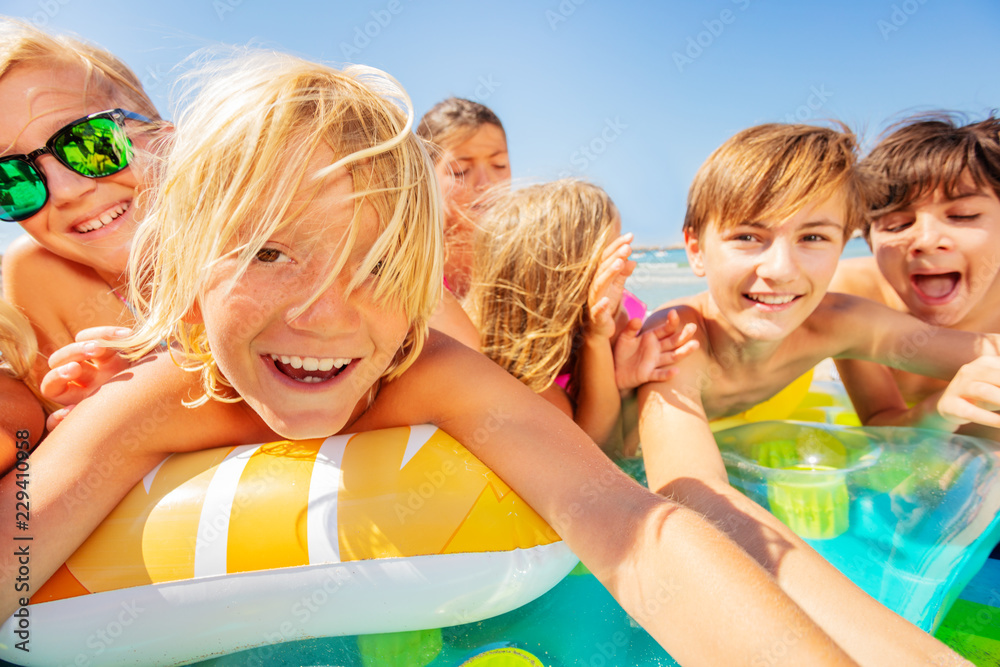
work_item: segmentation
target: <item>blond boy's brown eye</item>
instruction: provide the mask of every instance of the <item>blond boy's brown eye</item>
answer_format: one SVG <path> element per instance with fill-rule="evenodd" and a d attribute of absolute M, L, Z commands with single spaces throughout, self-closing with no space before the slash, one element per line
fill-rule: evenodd
<path fill-rule="evenodd" d="M 256 257 L 258 261 L 266 263 L 272 263 L 280 261 L 283 254 L 281 251 L 274 248 L 262 248 L 256 252 Z"/>

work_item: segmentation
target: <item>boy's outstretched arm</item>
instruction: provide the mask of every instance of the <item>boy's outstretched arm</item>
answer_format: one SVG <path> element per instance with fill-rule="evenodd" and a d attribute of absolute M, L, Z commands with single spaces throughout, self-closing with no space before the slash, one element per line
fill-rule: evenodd
<path fill-rule="evenodd" d="M 876 363 L 849 359 L 836 360 L 838 371 L 862 423 L 866 425 L 893 426 L 910 426 L 950 432 L 957 431 L 967 424 L 972 424 L 973 434 L 997 439 L 997 432 L 989 430 L 1000 428 L 1000 395 L 1000 357 L 982 356 L 961 367 L 944 390 L 932 393 L 913 405 L 908 407 L 893 377 L 887 368 Z"/>
<path fill-rule="evenodd" d="M 863 422 L 867 424 L 915 426 L 951 431 L 969 423 L 994 428 L 1000 426 L 1000 417 L 993 412 L 1000 407 L 1000 336 L 932 326 L 912 316 L 859 297 L 839 294 L 828 295 L 825 321 L 829 337 L 840 342 L 843 348 L 837 356 L 837 364 L 851 399 Z M 907 407 L 891 373 L 884 366 L 949 381 L 947 388 L 942 392 L 931 395 L 911 407 Z"/>
<path fill-rule="evenodd" d="M 697 380 L 701 355 L 696 354 L 679 364 L 679 375 L 665 383 L 651 384 L 640 389 L 640 436 L 650 487 L 705 515 L 772 574 L 783 591 L 860 664 L 878 666 L 890 664 L 911 665 L 966 664 L 956 653 L 875 601 L 845 577 L 774 516 L 731 487 L 702 406 Z"/>
<path fill-rule="evenodd" d="M 0 481 L 0 504 L 13 509 L 18 492 L 26 490 L 31 510 L 25 528 L 19 528 L 10 514 L 0 525 L 0 544 L 12 547 L 0 549 L 0 618 L 6 618 L 17 608 L 19 598 L 32 595 L 68 558 L 136 483 L 170 452 L 262 440 L 270 433 L 244 404 L 209 403 L 196 409 L 185 408 L 180 401 L 194 397 L 200 376 L 179 370 L 166 353 L 146 359 L 104 384 L 98 392 L 80 403 L 28 458 L 26 471 L 13 470 Z M 15 536 L 32 536 L 30 591 L 15 591 L 13 580 L 18 567 L 13 546 Z"/>
<path fill-rule="evenodd" d="M 750 557 L 697 513 L 650 493 L 621 472 L 571 420 L 485 358 L 433 334 L 419 360 L 402 377 L 384 386 L 372 410 L 356 424 L 364 428 L 430 421 L 456 437 L 508 483 L 553 526 L 616 598 L 675 658 L 685 665 L 752 664 L 756 657 L 762 664 L 813 665 L 843 665 L 854 664 L 818 626 L 776 586 L 772 578 Z"/>
<path fill-rule="evenodd" d="M 1000 334 L 978 333 L 930 325 L 909 314 L 902 313 L 864 298 L 843 294 L 828 294 L 812 319 L 823 328 L 828 340 L 836 341 L 839 350 L 834 357 L 866 360 L 920 375 L 950 381 L 961 367 L 982 356 L 1000 356 Z"/>

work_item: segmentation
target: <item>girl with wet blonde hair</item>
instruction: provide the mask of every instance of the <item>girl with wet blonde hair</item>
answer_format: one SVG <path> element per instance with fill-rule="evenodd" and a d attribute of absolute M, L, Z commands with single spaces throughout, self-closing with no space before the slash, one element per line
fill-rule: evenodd
<path fill-rule="evenodd" d="M 675 335 L 671 322 L 638 337 L 641 318 L 630 318 L 622 302 L 633 298 L 623 287 L 636 264 L 629 259 L 631 235 L 622 236 L 617 208 L 603 189 L 582 181 L 568 179 L 519 189 L 498 199 L 482 219 L 475 236 L 473 282 L 465 305 L 480 334 L 482 351 L 511 374 L 571 416 L 598 443 L 617 449 L 617 438 L 613 438 L 623 393 L 655 378 L 671 376 L 670 365 L 692 347 L 684 344 L 693 334 L 693 326 Z"/>
<path fill-rule="evenodd" d="M 81 403 L 32 456 L 32 586 L 42 584 L 137 482 L 170 452 L 287 438 L 300 439 L 426 422 L 444 429 L 465 445 L 542 515 L 639 623 L 684 664 L 738 663 L 795 632 L 786 654 L 793 663 L 852 665 L 850 659 L 744 552 L 696 513 L 647 491 L 621 472 L 570 420 L 484 356 L 437 332 L 426 333 L 426 319 L 440 293 L 441 229 L 431 162 L 411 131 L 412 113 L 403 89 L 386 76 L 364 67 L 343 72 L 278 54 L 251 54 L 211 68 L 211 77 L 183 115 L 158 202 L 140 236 L 136 276 L 149 280 L 149 295 L 135 293 L 150 314 L 134 341 L 142 352 L 163 336 L 181 348 L 149 357 Z M 0 618 L 18 606 L 12 581 L 0 584 Z M 0 484 L 0 502 L 13 506 L 16 487 L 10 474 Z M 0 572 L 10 579 L 15 557 L 12 550 L 0 557 Z M 82 507 L 64 500 L 82 486 L 90 495 Z M 482 424 L 486 418 L 500 418 L 502 427 L 484 438 Z M 12 540 L 14 527 L 0 524 L 0 540 Z M 207 392 L 210 398 L 185 407 L 181 402 Z"/>

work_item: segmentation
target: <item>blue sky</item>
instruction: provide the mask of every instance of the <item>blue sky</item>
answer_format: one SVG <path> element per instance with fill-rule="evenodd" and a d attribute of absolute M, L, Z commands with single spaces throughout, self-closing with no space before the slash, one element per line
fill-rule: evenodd
<path fill-rule="evenodd" d="M 197 48 L 220 43 L 259 45 L 333 63 L 360 62 L 382 68 L 400 80 L 412 96 L 418 116 L 443 97 L 457 95 L 481 101 L 495 110 L 506 126 L 516 182 L 536 182 L 569 175 L 585 178 L 605 188 L 621 209 L 624 229 L 635 232 L 638 245 L 678 243 L 688 185 L 700 164 L 715 147 L 738 130 L 763 122 L 838 118 L 869 140 L 890 122 L 917 111 L 944 109 L 965 112 L 977 120 L 1000 104 L 1000 4 L 995 0 L 853 0 L 818 2 L 715 0 L 704 2 L 625 2 L 605 0 L 492 1 L 370 0 L 353 1 L 175 0 L 151 3 L 104 0 L 4 0 L 2 11 L 55 31 L 71 31 L 116 53 L 135 69 L 162 111 L 171 117 L 170 86 L 173 66 Z"/>

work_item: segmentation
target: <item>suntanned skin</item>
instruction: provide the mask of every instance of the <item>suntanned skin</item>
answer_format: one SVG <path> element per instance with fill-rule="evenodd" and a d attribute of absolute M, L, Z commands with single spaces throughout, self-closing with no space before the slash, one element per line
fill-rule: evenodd
<path fill-rule="evenodd" d="M 0 395 L 3 399 L 0 403 L 0 472 L 6 473 L 15 465 L 18 451 L 22 450 L 26 453 L 37 444 L 44 434 L 45 416 L 38 399 L 21 381 L 0 374 Z"/>
<path fill-rule="evenodd" d="M 650 488 L 704 513 L 769 571 L 788 594 L 861 664 L 931 664 L 942 655 L 961 661 L 939 643 L 869 597 L 770 514 L 731 487 L 708 421 L 737 414 L 767 399 L 827 357 L 852 357 L 898 361 L 913 370 L 944 377 L 984 351 L 996 352 L 996 341 L 954 330 L 933 338 L 934 351 L 925 356 L 905 355 L 905 344 L 915 336 L 926 337 L 926 324 L 858 297 L 825 293 L 844 243 L 841 202 L 836 198 L 806 206 L 788 219 L 753 223 L 719 231 L 713 224 L 698 237 L 688 233 L 686 240 L 693 270 L 709 279 L 709 292 L 675 301 L 650 316 L 646 326 L 655 326 L 674 310 L 683 324 L 696 324 L 698 348 L 677 362 L 674 378 L 640 388 L 640 435 Z M 872 635 L 872 627 L 886 630 Z"/>
<path fill-rule="evenodd" d="M 961 184 L 956 197 L 950 197 L 940 188 L 903 208 L 874 221 L 869 234 L 874 256 L 843 261 L 835 275 L 830 289 L 864 297 L 932 323 L 952 329 L 981 333 L 1000 333 L 1000 200 L 992 190 L 977 188 L 967 177 Z M 1000 362 L 985 356 L 962 367 L 953 378 L 935 379 L 867 362 L 839 359 L 837 368 L 864 424 L 880 425 L 912 425 L 1000 440 L 1000 415 L 993 413 L 1000 408 Z"/>
<path fill-rule="evenodd" d="M 53 155 L 41 155 L 34 164 L 44 175 L 49 198 L 41 210 L 18 223 L 29 234 L 12 243 L 3 257 L 3 297 L 26 314 L 36 333 L 40 351 L 33 375 L 38 384 L 47 370 L 47 356 L 72 341 L 79 330 L 102 325 L 132 325 L 133 316 L 112 289 L 124 295 L 125 275 L 132 236 L 140 216 L 138 172 L 132 165 L 114 174 L 99 178 L 86 178 L 58 162 Z M 93 93 L 94 87 L 85 68 L 59 61 L 37 62 L 16 65 L 0 76 L 0 97 L 8 101 L 0 110 L 0 155 L 28 154 L 43 146 L 53 133 L 79 118 L 123 105 L 111 95 Z M 135 130 L 130 137 L 136 150 L 149 148 L 152 135 Z"/>
<path fill-rule="evenodd" d="M 192 410 L 181 403 L 201 394 L 199 374 L 182 372 L 163 354 L 117 375 L 72 410 L 31 457 L 33 561 L 32 581 L 39 586 L 58 568 L 141 477 L 172 451 L 290 438 L 298 439 L 421 423 L 434 424 L 466 444 L 546 519 L 629 612 L 676 657 L 688 664 L 734 664 L 787 647 L 780 657 L 785 664 L 853 664 L 846 654 L 782 592 L 767 572 L 697 513 L 648 492 L 622 473 L 569 418 L 482 355 L 434 331 L 415 362 L 395 380 L 382 384 L 370 404 L 372 386 L 385 374 L 412 327 L 403 307 L 390 297 L 375 299 L 380 274 L 369 269 L 357 289 L 348 288 L 381 230 L 373 208 L 356 209 L 351 178 L 344 172 L 310 195 L 294 224 L 276 230 L 241 272 L 239 258 L 225 253 L 200 282 L 197 303 L 184 317 L 202 325 L 215 362 L 242 403 L 211 402 Z M 2 616 L 18 606 L 12 580 L 16 557 L 11 550 L 0 556 Z M 485 415 L 499 415 L 503 426 L 485 440 L 480 436 Z M 16 481 L 9 475 L 0 482 L 0 502 L 12 504 Z M 335 369 L 306 369 L 305 359 L 345 360 Z M 319 151 L 313 169 L 333 162 L 333 151 Z M 345 270 L 330 276 L 331 259 L 343 255 Z M 13 523 L 0 526 L 0 540 L 12 541 Z M 298 356 L 309 383 L 284 357 Z M 716 620 L 731 615 L 734 620 L 721 625 Z M 72 499 L 89 496 L 83 507 Z"/>
<path fill-rule="evenodd" d="M 87 328 L 103 325 L 132 326 L 134 318 L 122 301 L 112 291 L 112 287 L 90 267 L 60 257 L 42 247 L 30 237 L 26 235 L 15 240 L 4 255 L 3 270 L 3 289 L 5 298 L 17 305 L 28 318 L 35 332 L 39 347 L 39 356 L 33 374 L 39 383 L 48 370 L 48 357 L 57 350 L 73 342 L 76 333 Z M 117 285 L 120 294 L 123 289 L 122 285 Z"/>
<path fill-rule="evenodd" d="M 434 333 L 418 361 L 397 380 L 384 386 L 369 410 L 360 402 L 340 431 L 350 432 L 418 423 L 433 423 L 463 441 L 548 520 L 633 616 L 684 664 L 737 664 L 748 655 L 768 654 L 791 634 L 796 637 L 780 664 L 853 664 L 777 587 L 771 578 L 696 513 L 647 493 L 622 474 L 570 420 L 481 355 Z M 33 586 L 39 586 L 66 559 L 135 483 L 170 451 L 264 441 L 278 437 L 244 404 L 211 403 L 196 409 L 182 407 L 179 400 L 197 391 L 195 376 L 179 370 L 163 355 L 119 375 L 78 406 L 31 457 L 32 492 Z M 473 437 L 487 405 L 497 414 L 511 416 L 504 428 L 485 441 Z M 160 427 L 151 433 L 137 433 L 135 414 L 156 414 Z M 109 459 L 117 464 L 102 476 L 98 488 L 87 487 L 87 478 Z M 11 613 L 17 605 L 12 585 L 3 585 L 3 615 Z M 10 475 L 0 485 L 0 502 L 11 502 L 16 488 Z M 13 556 L 3 555 L 4 580 L 10 584 Z M 87 489 L 88 503 L 66 503 L 67 497 Z M 0 526 L 0 539 L 11 540 L 11 525 Z M 560 474 L 538 475 L 540 467 L 560 470 Z M 603 493 L 586 493 L 599 480 Z M 457 378 L 475 378 L 475 382 L 459 382 Z"/>

